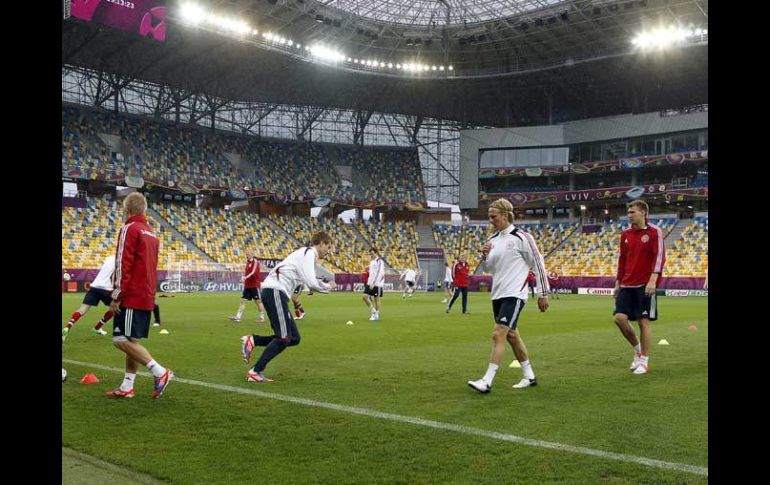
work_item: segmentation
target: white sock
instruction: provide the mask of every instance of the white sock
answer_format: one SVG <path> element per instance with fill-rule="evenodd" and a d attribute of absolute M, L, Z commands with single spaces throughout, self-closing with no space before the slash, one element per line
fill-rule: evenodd
<path fill-rule="evenodd" d="M 524 378 L 530 379 L 534 379 L 535 377 L 532 367 L 529 360 L 524 361 L 520 362 L 523 373 Z"/>
<path fill-rule="evenodd" d="M 634 346 L 635 351 L 637 354 L 641 353 L 641 344 L 638 344 Z"/>
<path fill-rule="evenodd" d="M 132 390 L 133 388 L 136 375 L 135 373 L 126 373 L 123 381 L 120 386 L 120 390 L 126 392 Z"/>
<path fill-rule="evenodd" d="M 152 360 L 147 363 L 146 367 L 150 370 L 154 377 L 161 377 L 167 370 L 154 360 Z"/>
<path fill-rule="evenodd" d="M 243 311 L 242 309 L 239 309 L 236 314 L 236 318 L 239 319 L 242 317 Z"/>
<path fill-rule="evenodd" d="M 486 373 L 482 379 L 489 385 L 491 386 L 493 380 L 497 371 L 499 366 L 498 365 L 490 362 L 487 370 Z"/>

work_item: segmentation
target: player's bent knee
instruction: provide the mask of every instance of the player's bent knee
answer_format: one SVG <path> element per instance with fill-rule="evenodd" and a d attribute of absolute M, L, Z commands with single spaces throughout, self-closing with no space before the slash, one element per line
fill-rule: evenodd
<path fill-rule="evenodd" d="M 126 336 L 113 336 L 112 339 L 113 345 L 119 349 L 125 346 L 126 342 L 127 344 L 129 340 Z"/>
<path fill-rule="evenodd" d="M 624 314 L 616 314 L 614 317 L 614 322 L 619 325 L 623 325 L 628 323 L 628 316 Z"/>

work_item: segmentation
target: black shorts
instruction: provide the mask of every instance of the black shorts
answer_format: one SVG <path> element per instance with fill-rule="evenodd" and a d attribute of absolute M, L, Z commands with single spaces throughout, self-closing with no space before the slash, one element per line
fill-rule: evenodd
<path fill-rule="evenodd" d="M 367 286 L 365 286 L 365 294 L 375 297 L 380 297 L 380 299 L 383 295 L 383 291 L 382 287 L 374 286 L 376 287 L 371 287 Z"/>
<path fill-rule="evenodd" d="M 494 319 L 496 324 L 508 326 L 512 330 L 517 330 L 518 319 L 527 301 L 514 297 L 506 297 L 492 301 Z"/>
<path fill-rule="evenodd" d="M 412 281 L 406 281 L 406 285 L 410 288 L 414 287 L 415 283 Z"/>
<path fill-rule="evenodd" d="M 258 288 L 244 288 L 243 292 L 242 293 L 242 298 L 248 300 L 260 300 L 260 289 Z"/>
<path fill-rule="evenodd" d="M 112 301 L 111 292 L 107 290 L 98 288 L 91 287 L 85 295 L 82 303 L 91 306 L 97 306 L 99 302 L 102 302 L 103 304 L 108 306 Z"/>
<path fill-rule="evenodd" d="M 283 339 L 299 339 L 299 332 L 294 319 L 289 308 L 289 299 L 285 293 L 275 288 L 267 288 L 262 292 L 263 296 L 262 300 L 272 328 L 276 337 Z"/>
<path fill-rule="evenodd" d="M 113 337 L 123 336 L 135 339 L 147 338 L 149 334 L 151 310 L 138 310 L 127 308 L 120 304 L 120 313 L 116 313 L 113 320 Z"/>
<path fill-rule="evenodd" d="M 615 308 L 613 314 L 625 314 L 632 321 L 636 321 L 640 318 L 646 318 L 652 321 L 657 320 L 658 316 L 656 295 L 649 296 L 645 295 L 645 286 L 631 288 L 620 288 L 615 303 Z"/>

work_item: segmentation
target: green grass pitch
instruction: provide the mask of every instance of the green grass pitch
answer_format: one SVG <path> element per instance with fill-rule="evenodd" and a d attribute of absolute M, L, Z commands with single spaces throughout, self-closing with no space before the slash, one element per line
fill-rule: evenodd
<path fill-rule="evenodd" d="M 540 385 L 523 391 L 510 388 L 521 379 L 521 370 L 507 367 L 514 358 L 510 348 L 489 395 L 479 395 L 465 384 L 482 376 L 488 364 L 493 326 L 489 293 L 469 293 L 469 315 L 461 315 L 459 300 L 448 316 L 440 293 L 419 293 L 405 301 L 396 292 L 384 295 L 380 321 L 372 322 L 359 294 L 302 295 L 307 317 L 298 323 L 302 337 L 301 345 L 287 349 L 270 364 L 265 372 L 275 383 L 246 383 L 239 338 L 247 333 L 268 334 L 268 324 L 257 324 L 257 307 L 250 303 L 240 324 L 228 321 L 240 302 L 239 294 L 185 294 L 159 299 L 166 336 L 153 327 L 146 345 L 156 360 L 183 378 L 451 424 L 549 442 L 700 467 L 708 467 L 707 298 L 659 298 L 660 321 L 654 323 L 649 375 L 635 376 L 627 369 L 633 353 L 613 323 L 611 297 L 568 295 L 552 301 L 550 310 L 541 314 L 531 299 L 518 322 Z M 124 355 L 90 329 L 106 309 L 99 305 L 78 322 L 61 348 L 69 379 L 62 384 L 62 445 L 138 473 L 179 484 L 248 483 L 706 483 L 707 476 L 565 451 L 547 449 L 452 431 L 173 381 L 161 399 L 149 400 L 153 380 L 139 376 L 133 400 L 110 400 L 102 394 L 121 383 L 122 373 L 66 361 L 75 361 L 122 369 Z M 82 301 L 82 294 L 63 294 L 61 327 Z M 94 372 L 102 382 L 84 386 L 77 381 L 87 372 Z M 663 337 L 670 346 L 656 344 Z"/>

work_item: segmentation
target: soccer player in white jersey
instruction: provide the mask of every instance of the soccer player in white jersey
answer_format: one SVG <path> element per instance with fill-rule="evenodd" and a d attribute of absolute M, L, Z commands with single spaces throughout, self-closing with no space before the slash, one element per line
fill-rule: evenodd
<path fill-rule="evenodd" d="M 269 336 L 247 335 L 241 338 L 243 360 L 248 363 L 252 352 L 255 346 L 261 346 L 265 349 L 253 368 L 249 370 L 246 377 L 248 382 L 268 382 L 273 381 L 262 374 L 268 363 L 289 346 L 294 346 L 300 344 L 300 335 L 288 303 L 291 295 L 297 287 L 303 284 L 313 292 L 326 293 L 337 286 L 333 280 L 327 284 L 317 278 L 315 271 L 315 262 L 325 257 L 331 249 L 331 239 L 324 231 L 313 235 L 310 246 L 298 249 L 274 267 L 262 283 L 262 299 L 274 334 Z"/>
<path fill-rule="evenodd" d="M 507 200 L 501 198 L 491 204 L 488 213 L 489 220 L 496 231 L 483 246 L 481 251 L 486 263 L 486 269 L 493 274 L 493 282 L 491 294 L 495 326 L 493 334 L 493 346 L 487 371 L 483 377 L 476 381 L 467 381 L 470 387 L 481 393 L 490 393 L 493 380 L 505 353 L 505 344 L 507 340 L 521 366 L 523 373 L 523 379 L 512 387 L 519 389 L 537 385 L 537 380 L 529 360 L 527 349 L 517 329 L 519 316 L 528 298 L 528 293 L 526 281 L 531 267 L 536 275 L 539 293 L 538 306 L 542 313 L 548 309 L 548 286 L 543 259 L 532 236 L 513 225 L 513 205 Z"/>
<path fill-rule="evenodd" d="M 101 268 L 85 296 L 79 309 L 73 312 L 68 322 L 62 330 L 62 342 L 65 341 L 71 329 L 80 318 L 87 313 L 90 308 L 97 306 L 101 302 L 108 307 L 112 301 L 111 294 L 114 288 L 111 280 L 115 267 L 115 255 L 110 255 L 105 259 Z M 92 331 L 100 335 L 105 335 L 108 333 L 101 327 L 111 319 L 114 314 L 109 308 L 108 310 L 94 327 Z"/>
<path fill-rule="evenodd" d="M 443 283 L 444 285 L 445 297 L 442 301 L 442 303 L 447 303 L 452 296 L 453 291 L 451 287 L 453 283 L 452 273 L 452 269 L 449 262 L 445 262 L 445 275 Z"/>
<path fill-rule="evenodd" d="M 402 295 L 402 299 L 405 299 L 407 296 L 412 297 L 415 290 L 416 285 L 415 284 L 418 274 L 414 269 L 408 268 L 401 274 L 400 279 L 405 281 L 405 287 L 404 292 Z"/>
<path fill-rule="evenodd" d="M 367 295 L 374 298 L 374 304 L 371 308 L 371 312 L 370 321 L 378 321 L 380 316 L 381 300 L 383 294 L 383 290 L 385 274 L 385 264 L 383 259 L 379 257 L 375 248 L 371 248 L 370 252 L 373 258 L 369 266 L 369 277 L 367 281 L 368 292 Z"/>

